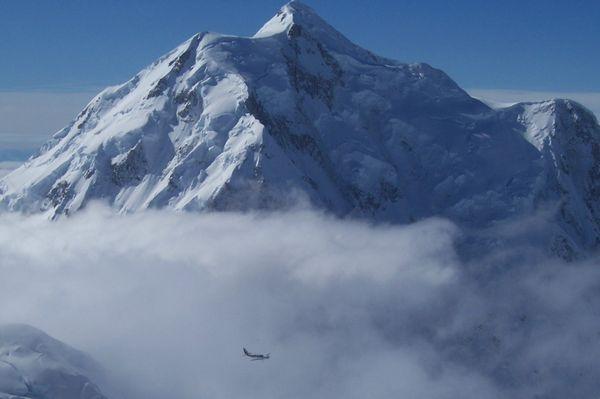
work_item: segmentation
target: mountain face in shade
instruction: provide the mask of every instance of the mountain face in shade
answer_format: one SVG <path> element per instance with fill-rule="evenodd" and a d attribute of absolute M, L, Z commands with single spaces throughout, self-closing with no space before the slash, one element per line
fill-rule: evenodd
<path fill-rule="evenodd" d="M 106 399 L 95 384 L 89 378 L 89 374 L 99 373 L 99 366 L 88 356 L 52 338 L 41 331 L 26 325 L 0 325 L 0 399 Z"/>
<path fill-rule="evenodd" d="M 155 207 L 182 210 L 238 210 L 282 208 L 300 200 L 334 213 L 401 224 L 438 214 L 475 229 L 548 208 L 555 227 L 549 234 L 551 249 L 565 257 L 580 249 L 595 249 L 600 241 L 600 129 L 594 116 L 577 103 L 564 99 L 494 110 L 468 95 L 444 73 L 425 64 L 406 64 L 374 55 L 350 42 L 304 4 L 294 1 L 286 5 L 252 37 L 239 37 L 208 33 L 197 34 L 122 85 L 108 88 L 97 95 L 69 126 L 55 134 L 26 164 L 3 179 L 0 185 L 0 201 L 6 209 L 28 212 L 42 212 L 52 217 L 77 211 L 93 200 L 103 200 L 124 213 Z"/>

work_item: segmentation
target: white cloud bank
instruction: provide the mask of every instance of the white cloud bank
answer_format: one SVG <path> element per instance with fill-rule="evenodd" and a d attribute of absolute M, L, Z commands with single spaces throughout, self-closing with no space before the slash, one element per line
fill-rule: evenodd
<path fill-rule="evenodd" d="M 118 217 L 103 207 L 94 207 L 73 217 L 52 222 L 36 217 L 0 214 L 0 322 L 27 322 L 92 354 L 121 381 L 108 388 L 112 398 L 356 398 L 543 398 L 590 397 L 600 391 L 600 270 L 594 265 L 562 265 L 549 261 L 503 268 L 495 256 L 465 264 L 458 260 L 453 244 L 462 232 L 449 222 L 434 219 L 403 227 L 375 226 L 358 222 L 336 220 L 311 211 L 265 215 L 227 213 L 203 215 L 150 212 Z M 250 362 L 241 357 L 242 345 L 253 351 L 273 353 L 270 361 Z"/>

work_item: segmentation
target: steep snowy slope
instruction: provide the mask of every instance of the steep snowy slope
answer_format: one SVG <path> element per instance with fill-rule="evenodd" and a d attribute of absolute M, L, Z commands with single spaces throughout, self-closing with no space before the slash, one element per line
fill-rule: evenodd
<path fill-rule="evenodd" d="M 394 222 L 406 222 L 433 215 L 442 215 L 476 228 L 541 208 L 555 206 L 559 229 L 554 239 L 566 253 L 577 247 L 593 248 L 598 245 L 597 188 L 599 127 L 592 114 L 573 102 L 557 100 L 546 103 L 517 105 L 497 112 L 471 97 L 442 72 L 424 64 L 404 64 L 374 55 L 350 42 L 307 7 L 295 1 L 285 6 L 251 38 L 199 33 L 119 87 L 104 89 L 67 127 L 56 134 L 28 163 L 2 180 L 0 202 L 8 209 L 29 212 L 45 212 L 52 217 L 78 210 L 90 200 L 101 199 L 123 212 L 155 207 L 194 210 L 275 208 L 303 200 L 341 215 L 353 215 Z"/>
<path fill-rule="evenodd" d="M 87 377 L 88 373 L 98 373 L 98 366 L 86 355 L 73 349 L 50 337 L 41 331 L 27 325 L 0 325 L 0 399 L 105 399 L 98 387 Z"/>
<path fill-rule="evenodd" d="M 519 104 L 502 111 L 501 115 L 509 121 L 517 123 L 516 129 L 522 132 L 524 138 L 536 148 L 543 165 L 543 170 L 534 186 L 532 208 L 538 208 L 545 205 L 552 206 L 562 232 L 554 236 L 553 251 L 566 258 L 571 258 L 577 247 L 596 248 L 600 245 L 600 127 L 594 115 L 582 106 L 570 100 L 553 100 L 548 102 Z"/>

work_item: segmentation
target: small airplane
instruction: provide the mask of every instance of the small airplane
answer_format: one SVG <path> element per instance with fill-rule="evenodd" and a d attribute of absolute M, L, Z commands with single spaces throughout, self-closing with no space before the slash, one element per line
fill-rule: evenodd
<path fill-rule="evenodd" d="M 270 359 L 270 353 L 264 354 L 255 354 L 251 353 L 245 348 L 243 348 L 243 354 L 248 357 L 249 357 L 251 361 L 263 360 L 267 360 Z"/>

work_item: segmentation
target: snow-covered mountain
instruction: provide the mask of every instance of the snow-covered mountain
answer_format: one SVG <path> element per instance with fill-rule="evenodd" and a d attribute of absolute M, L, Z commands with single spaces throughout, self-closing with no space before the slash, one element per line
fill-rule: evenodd
<path fill-rule="evenodd" d="M 0 325 L 0 399 L 105 399 L 98 387 L 90 380 L 89 375 L 99 373 L 99 367 L 90 357 L 52 338 L 41 331 L 26 325 Z"/>
<path fill-rule="evenodd" d="M 544 208 L 552 208 L 557 221 L 552 243 L 554 250 L 566 256 L 579 248 L 596 248 L 600 242 L 600 128 L 593 114 L 573 101 L 558 100 L 494 110 L 470 96 L 441 71 L 426 64 L 406 64 L 377 56 L 351 43 L 304 4 L 292 0 L 252 37 L 239 37 L 208 33 L 197 34 L 120 86 L 107 88 L 92 100 L 70 125 L 57 133 L 31 160 L 2 180 L 0 202 L 10 210 L 47 213 L 51 217 L 76 211 L 91 200 L 100 199 L 125 212 L 157 207 L 191 210 L 278 208 L 301 199 L 340 215 L 354 215 L 392 222 L 407 222 L 437 214 L 477 228 Z"/>

